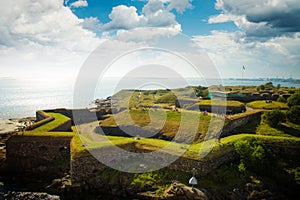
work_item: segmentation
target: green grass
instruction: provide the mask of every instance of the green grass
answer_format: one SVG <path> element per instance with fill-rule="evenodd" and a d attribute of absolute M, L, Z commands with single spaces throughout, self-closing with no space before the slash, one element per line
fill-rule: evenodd
<path fill-rule="evenodd" d="M 281 109 L 285 110 L 289 108 L 288 107 L 286 103 L 281 102 L 273 101 L 270 103 L 266 103 L 266 101 L 264 100 L 260 100 L 258 101 L 254 101 L 247 104 L 247 106 L 255 109 L 271 109 L 269 110 L 276 109 Z"/>
<path fill-rule="evenodd" d="M 245 112 L 236 114 L 232 116 L 228 117 L 228 119 L 233 120 L 243 118 L 247 116 L 259 113 L 263 111 L 264 110 L 248 110 Z"/>
<path fill-rule="evenodd" d="M 212 133 L 216 133 L 222 128 L 223 118 L 217 117 L 212 119 L 211 116 L 205 116 L 196 111 L 189 111 L 183 110 L 180 112 L 176 112 L 165 110 L 156 110 L 158 111 L 150 110 L 126 110 L 120 113 L 119 113 L 114 116 L 110 116 L 104 120 L 100 121 L 100 126 L 105 127 L 116 127 L 117 125 L 122 126 L 131 126 L 135 125 L 140 126 L 147 126 L 143 129 L 152 131 L 154 130 L 158 131 L 163 135 L 168 138 L 173 139 L 177 134 L 177 140 L 183 141 L 188 140 L 190 141 L 194 139 L 194 142 L 199 142 L 203 140 L 210 125 Z M 147 125 L 151 122 L 151 127 Z M 191 138 L 194 134 L 195 138 Z M 150 115 L 153 119 L 151 120 Z"/>
<path fill-rule="evenodd" d="M 214 106 L 221 106 L 236 107 L 240 107 L 245 105 L 241 102 L 237 101 L 230 101 L 214 100 L 203 100 L 199 102 L 199 106 L 209 106 L 213 105 Z"/>
<path fill-rule="evenodd" d="M 125 107 L 134 108 L 138 106 L 145 107 L 158 106 L 161 104 L 167 104 L 162 106 L 164 107 L 168 107 L 175 104 L 176 99 L 188 99 L 195 98 L 194 90 L 193 87 L 187 87 L 185 88 L 181 88 L 169 90 L 122 90 L 112 96 L 115 98 L 122 99 L 121 102 L 122 101 L 120 105 L 121 107 Z"/>
<path fill-rule="evenodd" d="M 56 119 L 52 121 L 47 123 L 46 124 L 39 127 L 33 130 L 33 132 L 47 132 L 66 122 L 71 119 L 66 116 L 59 113 L 52 113 L 50 112 L 48 113 L 47 114 L 55 118 Z"/>

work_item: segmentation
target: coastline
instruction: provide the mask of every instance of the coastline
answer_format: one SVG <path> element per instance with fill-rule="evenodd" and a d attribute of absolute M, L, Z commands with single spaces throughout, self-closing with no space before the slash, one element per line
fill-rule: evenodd
<path fill-rule="evenodd" d="M 31 125 L 35 121 L 35 117 L 28 117 L 24 118 L 18 118 L 8 119 L 0 120 L 0 135 L 6 134 L 15 133 L 19 131 L 24 127 Z"/>

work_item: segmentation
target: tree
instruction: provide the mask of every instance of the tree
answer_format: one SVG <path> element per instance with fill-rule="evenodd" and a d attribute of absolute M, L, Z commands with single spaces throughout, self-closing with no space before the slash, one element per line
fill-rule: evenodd
<path fill-rule="evenodd" d="M 293 123 L 300 124 L 300 105 L 295 105 L 297 106 L 292 106 L 287 113 L 287 119 L 291 122 Z"/>
<path fill-rule="evenodd" d="M 268 90 L 274 89 L 274 86 L 272 82 L 269 82 L 265 84 L 265 88 Z"/>
<path fill-rule="evenodd" d="M 208 96 L 208 88 L 206 87 L 201 86 L 197 86 L 195 89 L 195 93 L 197 97 L 202 97 L 207 98 Z"/>
<path fill-rule="evenodd" d="M 263 121 L 270 125 L 272 127 L 277 127 L 280 123 L 285 121 L 286 117 L 285 113 L 281 112 L 283 111 L 277 110 L 272 110 L 274 111 L 269 111 L 265 112 L 262 116 Z"/>
<path fill-rule="evenodd" d="M 276 87 L 277 91 L 278 90 L 281 88 L 281 84 L 278 84 Z"/>
<path fill-rule="evenodd" d="M 298 93 L 300 92 L 296 93 L 292 95 L 287 99 L 287 103 L 290 108 L 293 106 L 300 105 L 300 93 Z"/>

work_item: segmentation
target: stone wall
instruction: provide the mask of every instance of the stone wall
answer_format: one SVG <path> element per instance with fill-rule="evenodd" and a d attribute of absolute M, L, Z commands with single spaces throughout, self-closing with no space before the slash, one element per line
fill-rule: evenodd
<path fill-rule="evenodd" d="M 35 129 L 52 121 L 56 119 L 55 118 L 47 114 L 47 112 L 53 112 L 56 110 L 48 110 L 46 111 L 38 111 L 36 112 L 36 116 L 37 122 L 27 127 L 26 128 L 27 131 L 30 131 Z M 71 118 L 69 117 L 70 119 L 67 121 L 48 131 L 53 132 L 60 132 L 71 131 L 72 122 Z M 58 113 L 57 111 L 56 113 Z"/>
<path fill-rule="evenodd" d="M 9 173 L 17 173 L 43 176 L 51 178 L 62 177 L 66 173 L 70 172 L 70 145 L 71 137 L 49 137 L 27 136 L 12 136 L 7 142 L 7 155 L 6 166 L 5 170 Z"/>
<path fill-rule="evenodd" d="M 238 154 L 233 150 L 225 154 L 223 154 L 215 158 L 208 160 L 210 161 L 193 160 L 182 157 L 181 157 L 173 163 L 171 165 L 167 166 L 167 168 L 172 170 L 188 172 L 189 173 L 194 167 L 196 170 L 198 175 L 205 175 L 215 170 L 220 167 L 220 166 L 231 162 L 237 159 L 238 158 Z"/>
<path fill-rule="evenodd" d="M 67 121 L 61 124 L 60 124 L 56 127 L 50 130 L 49 132 L 67 132 L 72 131 L 71 126 L 72 128 L 72 121 L 71 119 Z"/>
<path fill-rule="evenodd" d="M 220 167 L 221 165 L 226 164 L 233 161 L 238 158 L 238 156 L 233 149 L 232 151 L 225 153 L 221 154 L 217 157 L 209 160 L 210 161 L 200 160 L 194 160 L 182 157 L 166 167 L 167 169 L 186 172 L 191 172 L 191 169 L 196 168 L 199 175 L 205 175 Z M 88 155 L 72 158 L 71 163 L 71 170 L 72 184 L 80 184 L 84 183 L 88 180 L 95 178 L 99 174 L 108 167 L 100 162 L 96 158 L 90 154 L 86 154 Z M 104 150 L 100 150 L 98 154 L 93 154 L 97 156 L 101 156 L 100 161 L 106 158 L 102 156 L 107 156 L 115 158 L 117 160 L 123 160 L 125 161 L 120 163 L 124 164 L 122 169 L 126 169 L 126 167 L 131 167 L 131 163 L 134 162 L 134 159 L 128 158 L 120 157 L 120 154 L 112 152 L 107 148 L 108 153 Z M 165 160 L 160 158 L 159 156 L 156 161 L 155 158 L 151 159 L 148 163 L 144 163 L 150 170 L 153 166 L 157 166 L 157 162 L 161 163 Z M 130 145 L 122 146 L 122 149 L 132 152 L 142 152 L 146 153 L 146 151 L 137 148 L 132 144 Z M 173 157 L 169 154 L 164 156 Z M 125 163 L 130 162 L 129 165 Z"/>
<path fill-rule="evenodd" d="M 79 184 L 85 183 L 85 180 L 86 182 L 88 178 L 96 176 L 98 172 L 100 172 L 107 168 L 108 167 L 97 160 L 97 159 L 90 154 L 86 156 L 83 156 L 71 159 L 71 174 L 72 184 L 80 183 Z"/>
<path fill-rule="evenodd" d="M 244 114 L 246 115 L 235 119 L 230 120 L 229 123 L 224 126 L 221 134 L 220 137 L 224 137 L 229 136 L 235 134 L 231 131 L 237 128 L 245 125 L 251 121 L 258 119 L 260 119 L 261 115 L 263 111 L 258 111 L 251 114 Z"/>
<path fill-rule="evenodd" d="M 36 118 L 37 122 L 31 125 L 26 127 L 27 132 L 28 131 L 33 130 L 41 126 L 54 120 L 55 119 L 46 113 L 47 112 L 41 111 L 37 111 L 36 114 Z"/>
<path fill-rule="evenodd" d="M 231 97 L 227 97 L 227 100 L 233 100 L 242 102 L 246 103 L 259 100 L 271 100 L 276 101 L 278 97 L 279 96 L 275 96 L 269 95 L 270 96 L 264 95 L 266 96 L 262 95 L 246 95 L 248 96 L 244 96 L 240 97 L 239 96 Z"/>
<path fill-rule="evenodd" d="M 241 113 L 245 111 L 246 110 L 245 106 L 213 106 L 213 108 L 212 110 L 212 106 L 208 105 L 207 106 L 195 104 L 187 108 L 187 110 L 195 110 L 206 111 L 212 113 L 216 113 L 223 114 L 228 113 L 232 114 Z"/>
<path fill-rule="evenodd" d="M 103 115 L 107 114 L 109 112 L 101 108 L 99 111 L 91 111 L 88 109 L 72 109 L 58 108 L 60 109 L 45 110 L 46 112 L 50 112 L 59 113 L 68 117 L 72 120 L 72 125 L 76 124 L 80 124 L 85 123 L 92 122 L 98 119 L 102 119 Z"/>

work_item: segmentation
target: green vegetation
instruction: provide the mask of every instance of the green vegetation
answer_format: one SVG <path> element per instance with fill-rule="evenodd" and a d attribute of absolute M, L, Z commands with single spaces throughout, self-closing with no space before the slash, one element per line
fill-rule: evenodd
<path fill-rule="evenodd" d="M 199 106 L 209 106 L 213 105 L 214 106 L 222 106 L 237 107 L 241 107 L 245 105 L 241 102 L 237 101 L 230 101 L 214 100 L 203 100 L 199 102 Z"/>
<path fill-rule="evenodd" d="M 56 119 L 48 123 L 33 130 L 35 132 L 47 132 L 66 122 L 71 119 L 61 114 L 57 113 L 53 113 L 49 112 L 50 113 L 46 113 L 49 115 L 54 118 Z"/>
<path fill-rule="evenodd" d="M 274 87 L 272 82 L 267 82 L 269 83 L 263 84 L 257 87 L 257 91 L 267 91 L 272 90 L 276 87 Z M 280 86 L 279 87 L 280 89 Z"/>
<path fill-rule="evenodd" d="M 160 150 L 168 154 L 204 162 L 220 158 L 235 152 L 239 155 L 239 161 L 223 166 L 211 173 L 201 177 L 200 186 L 206 188 L 215 188 L 226 195 L 236 187 L 245 188 L 245 183 L 250 182 L 258 187 L 269 178 L 279 183 L 289 181 L 288 177 L 300 182 L 300 169 L 297 161 L 293 161 L 294 157 L 282 158 L 278 155 L 273 155 L 269 149 L 279 148 L 300 151 L 300 108 L 297 92 L 285 102 L 282 98 L 275 101 L 255 101 L 246 105 L 256 109 L 225 118 L 209 114 L 205 115 L 198 112 L 181 109 L 174 111 L 167 109 L 148 109 L 147 106 L 167 106 L 174 105 L 178 97 L 185 99 L 195 98 L 194 94 L 204 97 L 209 88 L 199 86 L 176 89 L 174 91 L 166 90 L 122 91 L 113 96 L 124 100 L 128 99 L 130 109 L 118 113 L 114 115 L 107 115 L 102 121 L 79 125 L 76 130 L 73 126 L 73 132 L 48 132 L 61 124 L 67 122 L 69 118 L 57 113 L 46 113 L 55 119 L 31 131 L 26 131 L 25 136 L 58 136 L 73 137 L 71 141 L 71 151 L 73 159 L 84 156 L 91 156 L 88 150 L 103 148 L 108 149 L 114 145 L 124 149 L 128 147 L 149 152 Z M 126 184 L 130 187 L 143 188 L 151 188 L 156 191 L 156 195 L 161 195 L 172 180 L 178 180 L 186 185 L 191 173 L 173 171 L 168 169 L 142 174 L 125 175 L 112 169 L 106 169 L 98 174 L 107 181 L 111 184 Z M 158 138 L 150 138 L 142 137 L 138 139 L 131 137 L 107 136 L 95 133 L 93 128 L 99 125 L 103 127 L 114 128 L 121 126 L 134 126 L 134 128 L 144 128 L 151 131 L 159 131 Z M 225 121 L 225 126 L 234 120 L 265 111 L 261 117 L 249 122 L 241 127 L 237 127 L 239 133 L 218 140 L 214 139 Z M 238 101 L 202 100 L 198 105 L 209 106 L 213 105 L 220 106 L 240 107 L 245 105 Z M 271 82 L 260 86 L 259 90 L 283 90 L 282 86 L 274 87 Z M 225 89 L 233 92 L 239 88 L 251 93 L 256 87 L 235 86 Z M 196 126 L 195 139 L 192 133 Z M 268 109 L 273 111 L 266 111 L 257 109 Z M 287 112 L 278 110 L 290 109 Z M 207 155 L 203 159 L 201 155 Z M 262 188 L 261 194 L 265 194 Z M 189 146 L 187 141 L 192 142 Z"/>
<path fill-rule="evenodd" d="M 195 99 L 196 97 L 194 89 L 194 87 L 188 87 L 184 88 L 181 88 L 169 90 L 169 89 L 165 90 L 161 89 L 157 90 L 122 90 L 117 93 L 112 98 L 121 99 L 122 103 L 121 102 L 121 107 L 125 107 L 127 108 L 129 104 L 129 108 L 146 107 L 156 106 L 161 107 L 169 107 L 170 105 L 174 105 L 177 99 Z"/>
<path fill-rule="evenodd" d="M 279 102 L 287 103 L 287 101 L 284 97 L 280 96 L 277 98 L 278 103 Z"/>
<path fill-rule="evenodd" d="M 255 109 L 269 109 L 271 110 L 276 109 L 280 109 L 284 110 L 288 109 L 288 107 L 286 103 L 282 102 L 272 101 L 260 100 L 258 101 L 254 101 L 247 104 L 247 106 Z"/>
<path fill-rule="evenodd" d="M 208 126 L 215 127 L 215 129 L 211 129 L 216 133 L 222 128 L 222 124 L 223 118 L 217 117 L 211 122 L 211 116 L 207 115 L 203 115 L 196 111 L 189 111 L 183 110 L 180 112 L 176 112 L 165 110 L 137 110 L 133 109 L 129 111 L 126 110 L 117 114 L 114 116 L 110 116 L 104 120 L 100 121 L 100 125 L 104 127 L 117 127 L 116 120 L 119 126 L 125 125 L 126 126 L 130 125 L 147 126 L 150 122 L 150 116 L 152 117 L 151 126 L 145 127 L 145 129 L 150 130 L 154 130 L 158 129 L 162 136 L 171 139 L 176 135 L 177 140 L 182 141 L 190 141 L 199 142 L 203 140 L 205 136 L 208 129 Z M 195 129 L 198 124 L 198 127 L 195 138 L 191 138 Z M 127 120 L 129 115 L 132 120 L 131 122 Z M 180 126 L 180 135 L 178 132 Z"/>
<path fill-rule="evenodd" d="M 276 127 L 280 125 L 280 123 L 284 122 L 286 118 L 286 114 L 283 112 L 279 110 L 271 110 L 273 111 L 265 112 L 262 116 L 262 120 L 268 124 L 272 127 Z"/>
<path fill-rule="evenodd" d="M 287 99 L 287 103 L 289 107 L 296 106 L 296 105 L 300 105 L 300 93 L 296 93 L 294 94 Z"/>
<path fill-rule="evenodd" d="M 300 105 L 296 105 L 298 106 L 292 106 L 287 113 L 287 118 L 290 122 L 298 124 L 300 124 Z"/>
<path fill-rule="evenodd" d="M 209 92 L 207 87 L 198 86 L 193 89 L 195 89 L 195 93 L 197 97 L 208 98 L 208 96 Z"/>
<path fill-rule="evenodd" d="M 158 100 L 154 101 L 157 103 L 164 103 L 175 104 L 175 103 L 177 99 L 176 95 L 172 92 L 168 92 L 170 93 L 167 93 L 163 95 L 156 99 Z"/>
<path fill-rule="evenodd" d="M 255 138 L 250 138 L 246 140 L 238 140 L 234 145 L 235 151 L 239 154 L 240 158 L 240 163 L 238 167 L 240 172 L 245 172 L 248 168 L 252 170 L 259 171 L 264 171 L 266 168 L 266 154 L 263 142 Z M 262 169 L 257 169 L 259 168 L 264 168 Z"/>

